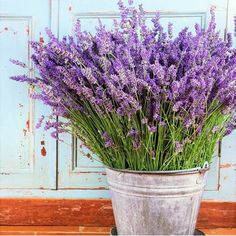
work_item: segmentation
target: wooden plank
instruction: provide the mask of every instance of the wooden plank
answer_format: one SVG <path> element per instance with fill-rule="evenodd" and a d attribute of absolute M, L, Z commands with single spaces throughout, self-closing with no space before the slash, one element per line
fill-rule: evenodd
<path fill-rule="evenodd" d="M 83 199 L 77 200 L 39 199 L 0 199 L 0 225 L 69 225 L 67 226 L 74 225 L 99 226 L 110 226 L 114 225 L 114 221 L 112 209 L 111 205 L 110 200 L 87 200 Z"/>
<path fill-rule="evenodd" d="M 201 205 L 201 206 L 198 218 L 197 227 L 202 228 L 232 228 L 236 227 L 236 202 L 218 202 L 212 201 L 214 202 L 207 201 L 203 201 Z"/>
<path fill-rule="evenodd" d="M 236 235 L 236 228 L 218 228 L 214 229 L 199 229 L 207 235 Z"/>
<path fill-rule="evenodd" d="M 111 228 L 112 227 L 93 227 L 73 226 L 0 226 L 0 235 L 109 235 Z"/>
<path fill-rule="evenodd" d="M 63 199 L 0 199 L 0 225 L 12 225 L 51 226 L 77 226 L 110 227 L 115 224 L 114 219 L 113 212 L 110 200 L 100 199 L 79 199 L 75 200 Z M 203 201 L 201 205 L 197 226 L 199 228 L 236 228 L 236 202 L 217 202 Z"/>
<path fill-rule="evenodd" d="M 109 235 L 110 233 L 111 227 L 96 227 L 66 226 L 0 226 L 0 235 Z M 236 228 L 218 228 L 214 229 L 199 229 L 207 235 L 236 235 Z"/>

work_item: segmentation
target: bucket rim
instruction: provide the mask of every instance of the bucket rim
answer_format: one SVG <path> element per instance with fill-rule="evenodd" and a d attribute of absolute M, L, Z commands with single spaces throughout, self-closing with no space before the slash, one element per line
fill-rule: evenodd
<path fill-rule="evenodd" d="M 149 174 L 166 175 L 182 175 L 187 174 L 200 173 L 204 173 L 208 171 L 210 169 L 209 166 L 205 167 L 198 167 L 187 169 L 180 170 L 176 170 L 158 171 L 140 171 L 136 170 L 122 169 L 118 169 L 111 167 L 105 166 L 105 168 L 111 170 L 111 171 L 127 173 L 136 174 Z"/>

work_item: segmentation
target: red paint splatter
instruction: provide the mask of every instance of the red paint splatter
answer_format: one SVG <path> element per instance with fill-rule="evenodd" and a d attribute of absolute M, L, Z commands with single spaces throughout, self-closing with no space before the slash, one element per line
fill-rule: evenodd
<path fill-rule="evenodd" d="M 68 9 L 70 12 L 72 9 L 72 7 L 70 5 Z"/>
<path fill-rule="evenodd" d="M 30 129 L 30 121 L 28 119 L 26 122 L 26 127 L 29 132 Z"/>
<path fill-rule="evenodd" d="M 228 163 L 226 164 L 224 164 L 220 165 L 220 168 L 228 168 L 234 166 L 236 166 L 236 164 L 232 164 Z"/>
<path fill-rule="evenodd" d="M 44 38 L 41 36 L 40 35 L 39 42 L 43 44 L 44 42 Z"/>
<path fill-rule="evenodd" d="M 29 28 L 27 26 L 26 31 L 29 36 Z"/>
<path fill-rule="evenodd" d="M 7 31 L 8 31 L 8 27 L 5 27 L 4 30 Z"/>
<path fill-rule="evenodd" d="M 23 129 L 24 136 L 28 135 L 27 134 L 28 131 L 29 133 L 30 129 L 30 122 L 28 119 L 26 122 L 26 128 Z"/>
<path fill-rule="evenodd" d="M 43 148 L 42 146 L 41 153 L 42 156 L 46 156 L 47 154 L 47 152 L 44 146 Z"/>

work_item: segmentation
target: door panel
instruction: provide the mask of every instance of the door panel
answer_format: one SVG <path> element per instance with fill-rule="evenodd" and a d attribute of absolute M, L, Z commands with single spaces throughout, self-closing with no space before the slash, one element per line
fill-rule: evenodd
<path fill-rule="evenodd" d="M 32 72 L 26 70 L 13 65 L 9 60 L 9 58 L 19 59 L 31 67 L 29 40 L 43 40 L 44 35 L 40 33 L 46 26 L 50 27 L 50 22 L 49 1 L 46 0 L 33 2 L 29 0 L 21 1 L 14 1 L 0 0 L 0 112 L 1 116 L 0 121 L 0 188 L 55 188 L 56 177 L 55 162 L 56 153 L 55 140 L 50 138 L 50 133 L 45 133 L 43 129 L 35 130 L 35 124 L 41 114 L 48 115 L 48 109 L 38 102 L 33 101 L 30 97 L 31 89 L 26 85 L 10 80 L 9 77 L 13 75 L 24 73 L 33 76 Z"/>
<path fill-rule="evenodd" d="M 79 140 L 67 134 L 63 134 L 63 143 L 59 141 L 58 157 L 59 155 L 58 186 L 59 189 L 65 189 L 69 188 L 71 189 L 75 188 L 86 189 L 102 189 L 107 188 L 106 176 L 102 164 L 97 161 L 91 160 L 91 156 L 96 159 L 98 158 L 93 154 L 86 148 L 83 146 Z"/>
<path fill-rule="evenodd" d="M 136 0 L 134 5 L 138 5 L 142 3 L 145 10 L 148 24 L 151 24 L 151 19 L 155 14 L 156 11 L 160 11 L 161 15 L 161 21 L 164 26 L 167 26 L 168 22 L 174 22 L 174 34 L 175 36 L 181 28 L 188 26 L 193 32 L 196 21 L 204 28 L 206 27 L 206 23 L 209 19 L 209 10 L 211 4 L 217 4 L 219 10 L 216 9 L 217 19 L 219 22 L 218 27 L 224 34 L 225 23 L 226 11 L 226 0 L 210 1 L 201 0 L 193 3 L 190 1 L 182 0 L 177 2 L 175 1 L 163 1 L 165 0 L 153 1 L 149 0 L 141 1 Z M 93 188 L 107 188 L 107 184 L 104 175 L 104 170 L 99 162 L 91 161 L 86 155 L 88 151 L 81 147 L 76 139 L 71 138 L 69 135 L 64 135 L 64 139 L 65 143 L 59 143 L 59 176 L 58 183 L 59 188 L 82 188 L 86 187 Z M 64 1 L 60 2 L 59 13 L 60 17 L 59 26 L 60 38 L 64 35 L 73 34 L 73 28 L 74 24 L 78 18 L 81 20 L 82 29 L 87 30 L 94 34 L 99 17 L 108 28 L 112 26 L 112 20 L 119 17 L 117 5 L 115 0 L 103 0 L 99 1 L 99 5 L 95 0 L 80 0 L 82 1 L 71 0 L 70 2 Z M 212 168 L 209 174 L 209 178 L 206 190 L 213 191 L 217 191 L 219 184 L 219 163 L 218 146 L 216 146 L 213 162 L 211 164 Z M 76 147 L 76 150 L 72 150 Z"/>

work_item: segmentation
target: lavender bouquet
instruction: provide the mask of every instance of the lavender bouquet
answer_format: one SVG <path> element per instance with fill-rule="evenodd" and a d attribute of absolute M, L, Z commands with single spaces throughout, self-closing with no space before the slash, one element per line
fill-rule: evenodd
<path fill-rule="evenodd" d="M 232 48 L 232 39 L 229 33 L 224 41 L 216 30 L 214 11 L 211 11 L 211 19 L 208 27 L 205 31 L 196 23 L 195 28 L 195 33 L 188 32 L 187 28 L 183 29 L 176 38 L 172 37 L 172 24 L 168 24 L 168 30 L 164 30 L 159 21 L 159 13 L 152 19 L 153 27 L 147 27 L 145 20 L 145 13 L 141 5 L 137 10 L 133 5 L 126 6 L 119 0 L 121 20 L 114 22 L 113 30 L 107 30 L 100 20 L 94 35 L 82 30 L 78 20 L 75 26 L 75 35 L 58 39 L 47 29 L 49 39 L 48 43 L 31 42 L 31 46 L 34 51 L 32 59 L 39 75 L 32 78 L 26 75 L 18 75 L 10 78 L 22 82 L 26 82 L 34 88 L 33 98 L 41 100 L 52 108 L 52 117 L 46 121 L 41 118 L 40 123 L 45 122 L 45 129 L 53 128 L 52 136 L 57 137 L 60 132 L 71 132 L 96 154 L 105 165 L 113 168 L 150 171 L 157 170 L 176 170 L 192 168 L 202 166 L 205 161 L 211 161 L 216 142 L 229 133 L 235 128 L 236 92 L 236 49 Z M 57 121 L 56 116 L 65 117 L 68 122 Z M 16 60 L 11 61 L 16 64 L 26 68 L 25 64 Z"/>

